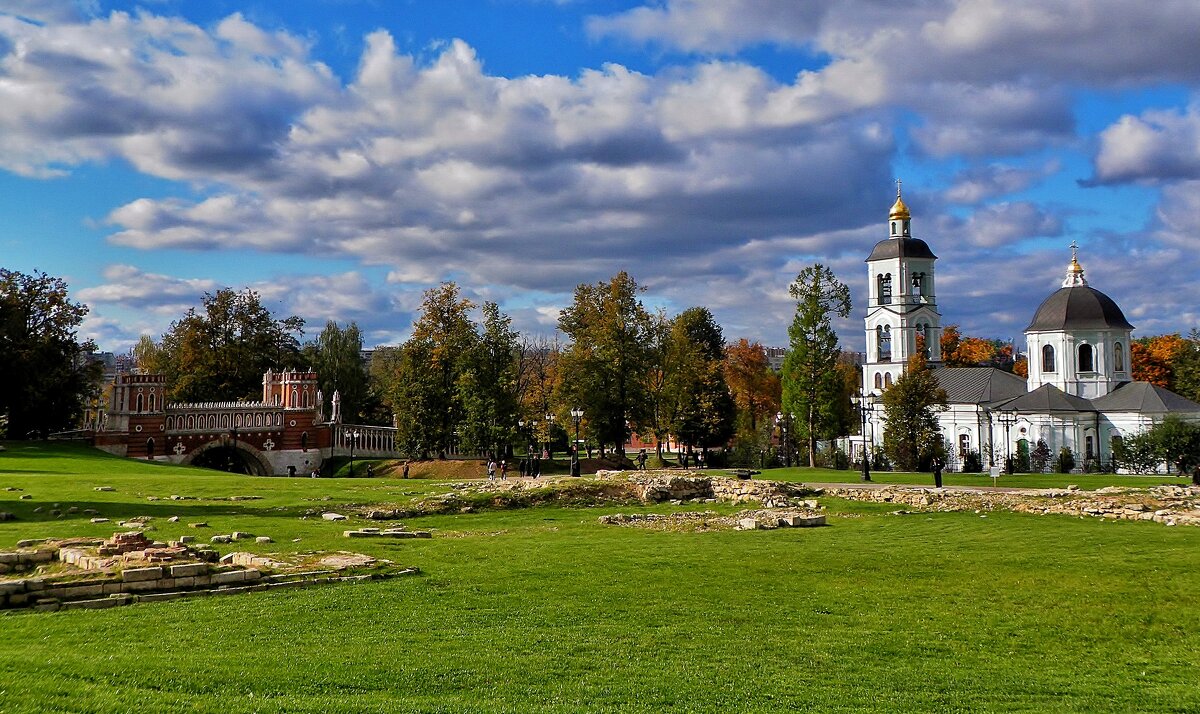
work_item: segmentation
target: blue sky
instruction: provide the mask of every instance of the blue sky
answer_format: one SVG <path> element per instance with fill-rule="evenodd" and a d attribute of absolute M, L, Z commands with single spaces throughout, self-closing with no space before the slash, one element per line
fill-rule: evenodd
<path fill-rule="evenodd" d="M 1200 3 L 1102 0 L 769 1 L 387 0 L 196 1 L 0 0 L 0 265 L 61 275 L 91 312 L 81 331 L 106 349 L 123 352 L 142 334 L 159 335 L 207 292 L 226 287 L 255 289 L 279 316 L 299 314 L 314 335 L 327 320 L 358 322 L 373 345 L 405 339 L 424 289 L 454 279 L 475 301 L 496 300 L 529 335 L 549 335 L 574 286 L 628 270 L 646 289 L 646 302 L 673 311 L 706 304 L 732 338 L 784 345 L 792 308 L 786 287 L 805 265 L 822 261 L 850 285 L 861 307 L 866 281 L 863 259 L 885 231 L 896 178 L 902 178 L 915 230 L 939 254 L 937 300 L 945 322 L 984 337 L 1018 337 L 1039 302 L 1058 286 L 1075 240 L 1090 283 L 1116 299 L 1143 336 L 1200 327 L 1197 237 L 1200 233 L 1200 47 Z M 859 348 L 862 340 L 861 308 L 837 326 L 847 347 Z"/>

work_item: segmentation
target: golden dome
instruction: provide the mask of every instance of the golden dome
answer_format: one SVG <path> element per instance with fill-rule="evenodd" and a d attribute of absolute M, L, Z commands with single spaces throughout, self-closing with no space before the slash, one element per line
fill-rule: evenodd
<path fill-rule="evenodd" d="M 888 220 L 901 219 L 907 220 L 912 218 L 908 208 L 903 201 L 901 197 L 901 180 L 896 180 L 897 190 L 896 202 L 891 207 Z"/>

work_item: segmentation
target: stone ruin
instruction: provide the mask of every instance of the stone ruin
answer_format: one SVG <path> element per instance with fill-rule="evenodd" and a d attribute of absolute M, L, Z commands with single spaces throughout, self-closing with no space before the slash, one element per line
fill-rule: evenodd
<path fill-rule="evenodd" d="M 0 574 L 47 570 L 43 573 L 11 579 L 0 578 L 0 609 L 29 608 L 39 612 L 66 609 L 99 609 L 135 603 L 171 600 L 186 597 L 224 595 L 337 582 L 357 582 L 418 573 L 416 568 L 348 576 L 340 573 L 346 567 L 372 567 L 376 560 L 347 554 L 326 569 L 298 571 L 288 564 L 250 553 L 230 553 L 220 557 L 209 545 L 192 545 L 177 541 L 166 543 L 152 541 L 139 532 L 123 532 L 102 541 L 83 539 L 60 541 L 21 541 L 16 552 L 0 552 Z"/>

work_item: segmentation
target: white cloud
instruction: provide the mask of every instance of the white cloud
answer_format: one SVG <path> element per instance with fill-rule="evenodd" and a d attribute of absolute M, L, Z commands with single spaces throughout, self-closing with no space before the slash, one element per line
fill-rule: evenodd
<path fill-rule="evenodd" d="M 1096 180 L 1103 183 L 1114 183 L 1143 180 L 1150 181 L 1200 178 L 1200 106 L 1193 104 L 1184 112 L 1168 110 L 1148 110 L 1139 116 L 1126 115 L 1100 133 L 1100 148 L 1094 160 Z"/>

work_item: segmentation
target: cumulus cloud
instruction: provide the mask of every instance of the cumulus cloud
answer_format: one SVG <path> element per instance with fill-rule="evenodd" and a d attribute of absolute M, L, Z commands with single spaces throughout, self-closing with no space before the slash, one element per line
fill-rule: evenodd
<path fill-rule="evenodd" d="M 951 180 L 951 185 L 944 191 L 944 199 L 951 203 L 962 204 L 977 204 L 985 200 L 1025 190 L 1041 179 L 1056 173 L 1061 169 L 1061 162 L 1054 160 L 1037 167 L 1026 168 L 1002 164 L 990 164 L 983 166 L 970 167 L 960 172 Z"/>
<path fill-rule="evenodd" d="M 1095 181 L 1099 183 L 1118 183 L 1134 181 L 1155 181 L 1200 178 L 1200 106 L 1193 104 L 1185 111 L 1163 110 L 1149 110 L 1138 116 L 1125 115 L 1101 132 L 1099 148 L 1094 160 Z"/>
<path fill-rule="evenodd" d="M 29 176 L 57 176 L 89 162 L 124 161 L 143 173 L 181 182 L 175 195 L 136 198 L 108 212 L 112 244 L 144 250 L 248 250 L 347 258 L 388 277 L 383 290 L 359 270 L 332 275 L 275 275 L 252 288 L 312 322 L 353 319 L 378 338 L 406 333 L 422 287 L 449 278 L 513 305 L 519 328 L 551 329 L 556 308 L 532 303 L 569 300 L 570 288 L 627 269 L 670 306 L 711 305 L 732 336 L 783 335 L 791 312 L 785 282 L 807 263 L 823 261 L 859 291 L 863 257 L 881 237 L 898 144 L 924 162 L 965 155 L 970 161 L 945 190 L 931 189 L 911 202 L 940 256 L 939 287 L 971 321 L 988 319 L 1005 290 L 979 279 L 980 265 L 1007 261 L 1025 271 L 1015 284 L 1041 295 L 1032 275 L 1055 284 L 1035 243 L 1069 231 L 1054 210 L 1025 201 L 994 202 L 1060 170 L 983 162 L 1076 141 L 1073 86 L 1119 87 L 1147 81 L 1196 81 L 1200 73 L 1190 29 L 1200 24 L 1196 3 L 958 0 L 777 3 L 763 0 L 674 0 L 588 21 L 592 36 L 652 42 L 705 56 L 649 75 L 613 63 L 567 76 L 496 77 L 465 41 L 449 41 L 428 59 L 402 53 L 388 31 L 372 32 L 350 80 L 343 82 L 315 58 L 308 38 L 263 29 L 237 13 L 209 27 L 149 13 L 62 12 L 64 3 L 37 22 L 20 13 L 0 14 L 0 167 Z M 1196 141 L 1196 112 L 1130 116 L 1101 136 L 1095 176 L 1103 182 L 1195 176 L 1198 153 L 1164 148 Z M 102 306 L 163 311 L 198 303 L 198 283 L 117 265 L 86 296 Z M 802 49 L 816 64 L 782 81 L 744 59 L 720 55 L 763 42 Z M 1187 221 L 1185 199 L 1166 193 L 1156 230 L 1142 236 L 1155 256 L 1166 255 Z M 947 202 L 975 209 L 960 218 L 939 217 Z M 889 130 L 898 115 L 913 117 L 900 141 Z M 852 320 L 842 325 L 855 340 L 862 328 Z"/>

